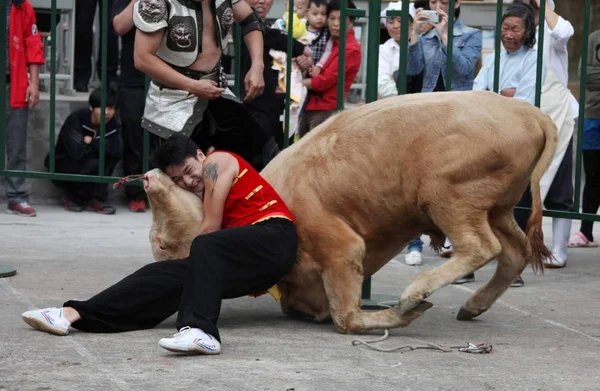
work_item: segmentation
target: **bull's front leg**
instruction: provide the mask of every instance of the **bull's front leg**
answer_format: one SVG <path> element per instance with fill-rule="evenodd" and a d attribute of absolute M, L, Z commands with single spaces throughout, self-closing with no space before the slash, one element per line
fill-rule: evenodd
<path fill-rule="evenodd" d="M 329 226 L 322 232 L 328 232 L 313 238 L 319 241 L 318 252 L 321 256 L 319 262 L 322 266 L 322 276 L 325 289 L 328 297 L 331 316 L 334 323 L 340 332 L 356 333 L 372 329 L 393 328 L 404 327 L 423 314 L 433 304 L 422 302 L 412 310 L 403 314 L 396 308 L 372 312 L 361 312 L 361 288 L 363 281 L 363 260 L 365 253 L 365 244 L 362 238 L 356 233 L 344 222 L 339 221 L 335 226 Z"/>

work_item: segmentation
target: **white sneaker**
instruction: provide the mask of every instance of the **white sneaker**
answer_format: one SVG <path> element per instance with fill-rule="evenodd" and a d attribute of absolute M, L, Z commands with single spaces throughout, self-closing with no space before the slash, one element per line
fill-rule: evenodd
<path fill-rule="evenodd" d="M 38 309 L 24 312 L 22 315 L 22 319 L 29 325 L 35 329 L 57 335 L 63 336 L 68 335 L 70 323 L 67 319 L 63 317 L 63 308 L 47 308 L 45 309 Z"/>
<path fill-rule="evenodd" d="M 185 326 L 171 338 L 164 338 L 159 341 L 159 345 L 165 349 L 174 352 L 186 352 L 213 355 L 221 353 L 221 343 L 212 336 L 197 328 L 192 328 Z"/>
<path fill-rule="evenodd" d="M 412 250 L 406 255 L 405 259 L 405 263 L 408 265 L 413 266 L 417 266 L 421 265 L 422 261 L 422 255 L 420 251 L 416 250 Z"/>

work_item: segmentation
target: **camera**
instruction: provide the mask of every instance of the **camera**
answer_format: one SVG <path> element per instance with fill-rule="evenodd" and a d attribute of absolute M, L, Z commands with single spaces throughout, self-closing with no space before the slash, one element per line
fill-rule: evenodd
<path fill-rule="evenodd" d="M 439 23 L 439 16 L 437 12 L 438 11 L 424 10 L 423 9 L 423 13 L 424 13 L 428 16 L 429 22 L 434 24 Z"/>

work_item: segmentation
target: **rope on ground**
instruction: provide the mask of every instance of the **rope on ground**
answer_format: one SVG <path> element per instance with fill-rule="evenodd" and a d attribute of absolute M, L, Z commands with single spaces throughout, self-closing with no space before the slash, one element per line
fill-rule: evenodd
<path fill-rule="evenodd" d="M 384 336 L 371 340 L 366 340 L 356 339 L 351 342 L 353 346 L 363 345 L 368 348 L 380 352 L 393 352 L 405 350 L 411 351 L 423 349 L 436 350 L 447 353 L 457 349 L 461 352 L 472 353 L 490 353 L 492 350 L 492 345 L 487 343 L 475 344 L 469 342 L 467 346 L 454 346 L 446 347 L 435 344 L 429 344 L 417 346 L 407 345 L 391 348 L 380 348 L 371 344 L 386 340 L 389 336 L 389 331 L 385 328 Z"/>

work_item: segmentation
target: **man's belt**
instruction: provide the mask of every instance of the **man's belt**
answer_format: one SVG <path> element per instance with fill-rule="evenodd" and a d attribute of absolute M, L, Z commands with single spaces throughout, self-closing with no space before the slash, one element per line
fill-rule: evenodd
<path fill-rule="evenodd" d="M 196 80 L 210 80 L 215 81 L 218 85 L 220 82 L 220 71 L 221 67 L 219 62 L 212 71 L 208 72 L 204 72 L 176 66 L 169 65 L 178 72 L 187 77 Z M 178 89 L 173 87 L 154 79 L 151 81 L 158 87 L 162 89 L 164 88 L 171 89 Z"/>

